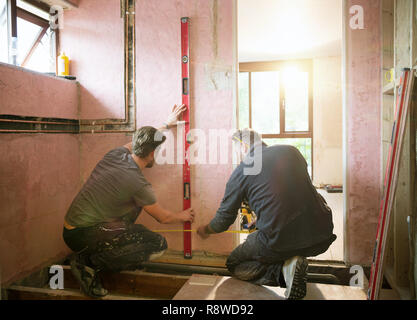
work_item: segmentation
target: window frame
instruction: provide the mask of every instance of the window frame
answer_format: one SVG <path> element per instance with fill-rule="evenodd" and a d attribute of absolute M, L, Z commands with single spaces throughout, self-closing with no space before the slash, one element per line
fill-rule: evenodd
<path fill-rule="evenodd" d="M 17 6 L 17 0 L 7 0 L 8 16 L 8 45 L 10 50 L 10 45 L 13 38 L 17 38 L 18 34 L 17 25 L 17 18 L 20 18 L 26 21 L 36 25 L 42 28 L 38 35 L 19 67 L 25 68 L 28 62 L 33 54 L 40 43 L 42 39 L 50 27 L 50 22 L 47 20 L 21 8 Z M 25 0 L 23 1 L 39 9 L 49 13 L 50 7 L 46 4 L 41 3 L 34 0 Z M 59 35 L 58 30 L 54 30 L 55 34 L 55 44 L 56 52 L 58 52 L 59 40 Z M 9 56 L 8 63 L 17 66 L 17 61 L 12 61 L 11 58 L 10 51 L 9 52 Z"/>
<path fill-rule="evenodd" d="M 30 49 L 26 54 L 25 58 L 22 60 L 21 67 L 25 67 L 28 62 L 38 46 L 43 37 L 46 33 L 50 26 L 49 21 L 46 20 L 21 8 L 17 6 L 16 13 L 16 22 L 18 17 L 33 24 L 37 25 L 42 28 Z"/>
<path fill-rule="evenodd" d="M 313 139 L 313 71 L 313 65 L 312 60 L 295 60 L 293 61 L 261 62 L 255 62 L 239 63 L 239 73 L 249 73 L 249 125 L 252 129 L 252 73 L 255 72 L 280 71 L 286 68 L 286 67 L 297 66 L 300 71 L 307 72 L 309 76 L 308 102 L 309 120 L 308 118 L 309 126 L 309 131 L 286 131 L 285 122 L 285 92 L 284 87 L 280 85 L 280 99 L 279 103 L 280 123 L 280 134 L 262 134 L 263 137 L 268 139 L 287 138 L 309 138 Z"/>

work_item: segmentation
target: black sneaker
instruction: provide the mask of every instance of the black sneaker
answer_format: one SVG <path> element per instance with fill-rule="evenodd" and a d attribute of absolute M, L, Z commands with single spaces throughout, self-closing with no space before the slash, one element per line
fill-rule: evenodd
<path fill-rule="evenodd" d="M 306 295 L 307 291 L 307 271 L 308 263 L 306 258 L 297 256 L 285 261 L 282 271 L 285 280 L 286 286 L 285 297 L 289 300 L 299 300 L 303 299 Z"/>
<path fill-rule="evenodd" d="M 107 295 L 108 291 L 103 288 L 97 271 L 88 266 L 84 265 L 79 262 L 78 255 L 74 255 L 71 259 L 70 266 L 71 264 L 71 271 L 72 273 L 79 283 L 83 292 L 87 295 L 93 298 L 101 298 Z"/>

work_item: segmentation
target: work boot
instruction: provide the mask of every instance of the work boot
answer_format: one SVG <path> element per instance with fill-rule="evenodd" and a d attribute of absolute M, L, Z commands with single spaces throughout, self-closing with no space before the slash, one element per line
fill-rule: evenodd
<path fill-rule="evenodd" d="M 96 271 L 92 268 L 81 263 L 79 258 L 76 253 L 71 259 L 70 263 L 71 267 L 71 271 L 72 273 L 79 283 L 83 292 L 87 295 L 93 298 L 101 298 L 107 295 L 108 291 L 102 287 L 101 281 L 98 274 L 98 271 Z"/>
<path fill-rule="evenodd" d="M 282 270 L 286 286 L 285 297 L 289 300 L 299 300 L 303 299 L 306 295 L 307 289 L 307 270 L 308 264 L 307 259 L 303 257 L 297 256 L 285 261 Z"/>

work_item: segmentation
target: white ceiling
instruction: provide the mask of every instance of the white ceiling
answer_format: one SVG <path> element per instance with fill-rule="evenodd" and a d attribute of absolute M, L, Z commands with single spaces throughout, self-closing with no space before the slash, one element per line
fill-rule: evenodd
<path fill-rule="evenodd" d="M 340 55 L 342 48 L 342 0 L 238 0 L 238 10 L 239 58 L 239 62 L 280 60 L 297 58 L 298 59 Z"/>

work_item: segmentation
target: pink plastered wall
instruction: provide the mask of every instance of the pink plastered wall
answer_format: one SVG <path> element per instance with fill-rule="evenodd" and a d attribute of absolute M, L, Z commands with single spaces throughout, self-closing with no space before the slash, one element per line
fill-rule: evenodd
<path fill-rule="evenodd" d="M 1 283 L 5 283 L 22 277 L 46 264 L 66 256 L 69 252 L 62 239 L 62 227 L 65 213 L 78 190 L 80 181 L 79 136 L 67 134 L 0 134 L 0 253 Z M 64 118 L 76 119 L 78 111 L 77 84 L 73 81 L 64 80 L 0 63 L 0 114 L 39 117 Z"/>
<path fill-rule="evenodd" d="M 184 0 L 178 1 L 163 0 L 159 1 L 136 1 L 136 12 L 137 100 L 137 127 L 148 125 L 160 127 L 170 112 L 174 104 L 181 104 L 181 72 L 180 21 L 181 17 L 189 17 L 191 21 L 191 57 L 192 127 L 203 130 L 208 135 L 209 129 L 220 129 L 229 130 L 233 128 L 233 121 L 235 76 L 232 72 L 234 63 L 233 18 L 233 9 L 234 1 L 200 0 L 191 2 Z M 123 29 L 118 30 L 120 22 L 119 1 L 80 0 L 79 9 L 67 13 L 65 17 L 65 27 L 61 34 L 63 46 L 71 47 L 65 51 L 71 53 L 74 73 L 78 78 L 85 93 L 81 92 L 81 115 L 98 119 L 122 114 L 122 103 L 111 103 L 111 101 L 123 101 L 123 96 L 119 89 L 119 79 L 111 76 L 123 74 L 123 58 L 118 54 L 123 51 Z M 199 164 L 192 166 L 192 205 L 197 213 L 196 221 L 193 227 L 209 222 L 214 215 L 221 201 L 227 180 L 232 171 L 231 152 L 229 152 L 228 163 L 216 165 Z M 165 207 L 177 212 L 182 210 L 182 164 L 164 164 L 145 171 L 146 176 L 154 188 L 158 201 Z M 131 137 L 121 134 L 82 134 L 81 139 L 81 169 L 83 181 L 87 178 L 96 164 L 107 151 L 131 141 Z M 193 249 L 221 253 L 229 253 L 233 248 L 233 236 L 225 235 L 214 236 L 205 242 L 193 235 Z M 170 229 L 182 229 L 182 225 L 170 226 L 162 226 L 145 213 L 137 220 L 153 230 Z M 168 241 L 169 248 L 175 250 L 183 250 L 183 233 L 164 233 Z M 95 27 L 95 37 L 77 31 L 84 22 L 87 13 Z M 96 75 L 88 64 L 90 55 L 94 55 L 94 65 L 106 65 L 105 72 L 100 74 L 100 86 L 96 81 Z M 174 130 L 169 133 L 166 148 L 177 155 L 177 132 Z M 112 51 L 96 49 L 109 42 L 113 44 Z M 92 103 L 82 95 L 97 97 Z M 78 44 L 72 46 L 72 41 L 76 35 Z M 108 26 L 113 26 L 115 30 L 108 33 Z M 99 4 L 99 10 L 91 10 Z"/>
<path fill-rule="evenodd" d="M 203 130 L 206 136 L 206 155 L 208 160 L 209 129 L 223 129 L 228 130 L 233 128 L 233 90 L 235 82 L 232 70 L 234 62 L 233 17 L 233 1 L 214 1 L 200 0 L 191 2 L 186 0 L 178 1 L 163 0 L 137 2 L 137 43 L 138 125 L 160 125 L 173 103 L 181 103 L 181 48 L 180 17 L 190 17 L 191 79 L 192 128 Z M 196 164 L 192 166 L 192 206 L 197 214 L 193 229 L 204 223 L 208 223 L 215 214 L 221 201 L 227 181 L 232 171 L 231 153 L 227 164 Z M 155 190 L 158 198 L 164 206 L 176 211 L 182 210 L 182 165 L 162 165 L 150 170 L 146 173 Z M 233 236 L 229 234 L 216 235 L 204 242 L 194 233 L 192 239 L 193 250 L 202 250 L 217 253 L 229 253 L 233 248 Z M 182 234 L 165 233 L 170 249 L 183 250 L 183 239 Z M 153 221 L 149 216 L 144 215 L 139 220 L 153 229 L 168 229 Z M 176 153 L 177 134 L 175 130 L 168 144 L 170 148 L 174 148 Z M 170 227 L 174 229 L 182 229 L 181 225 Z"/>
<path fill-rule="evenodd" d="M 62 238 L 62 228 L 65 214 L 79 187 L 79 145 L 78 136 L 66 134 L 60 135 L 38 135 L 9 134 L 0 136 L 0 252 L 1 284 L 23 277 L 48 263 L 52 263 L 68 255 L 69 251 Z"/>
<path fill-rule="evenodd" d="M 364 8 L 365 28 L 355 30 L 347 28 L 347 130 L 347 187 L 347 242 L 348 262 L 353 263 L 369 264 L 372 260 L 373 248 L 375 244 L 381 188 L 380 184 L 381 178 L 381 70 L 381 0 L 357 0 L 348 2 L 348 7 L 355 5 L 360 5 Z"/>
<path fill-rule="evenodd" d="M 6 64 L 0 63 L 0 114 L 39 117 L 45 117 L 74 119 L 78 118 L 78 91 L 76 82 L 42 74 Z"/>
<path fill-rule="evenodd" d="M 80 96 L 81 110 L 80 115 L 82 119 L 111 118 L 124 118 L 124 87 L 123 83 L 124 77 L 124 23 L 120 13 L 120 0 L 78 0 L 78 8 L 65 12 L 63 28 L 60 32 L 60 51 L 65 53 L 70 59 L 70 74 L 75 75 L 80 83 Z"/>

